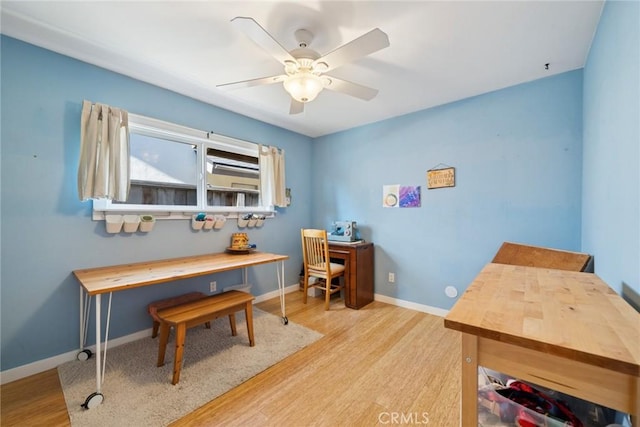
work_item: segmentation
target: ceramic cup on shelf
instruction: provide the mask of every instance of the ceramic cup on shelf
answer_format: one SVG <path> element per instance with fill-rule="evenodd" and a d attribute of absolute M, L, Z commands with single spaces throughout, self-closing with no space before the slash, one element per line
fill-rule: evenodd
<path fill-rule="evenodd" d="M 155 219 L 153 215 L 141 215 L 140 218 L 140 226 L 139 230 L 142 232 L 148 232 L 152 230 L 154 226 L 155 222 Z"/>
<path fill-rule="evenodd" d="M 197 230 L 201 230 L 203 227 L 205 223 L 205 216 L 202 214 L 192 215 L 192 222 L 191 220 L 192 229 Z"/>
<path fill-rule="evenodd" d="M 238 216 L 238 226 L 242 228 L 247 227 L 250 219 L 252 216 L 252 214 L 247 214 L 243 216 Z"/>
<path fill-rule="evenodd" d="M 207 230 L 211 230 L 214 226 L 215 224 L 215 219 L 214 215 L 210 214 L 208 215 L 206 215 L 203 227 L 203 229 Z"/>
<path fill-rule="evenodd" d="M 106 232 L 112 234 L 119 233 L 121 230 L 124 222 L 123 215 L 106 215 L 105 218 Z"/>
<path fill-rule="evenodd" d="M 226 217 L 223 215 L 215 215 L 215 220 L 214 227 L 215 229 L 219 229 L 223 228 L 226 222 Z"/>
<path fill-rule="evenodd" d="M 124 231 L 127 233 L 132 233 L 137 231 L 140 223 L 140 216 L 138 215 L 124 215 L 123 217 L 124 227 Z"/>

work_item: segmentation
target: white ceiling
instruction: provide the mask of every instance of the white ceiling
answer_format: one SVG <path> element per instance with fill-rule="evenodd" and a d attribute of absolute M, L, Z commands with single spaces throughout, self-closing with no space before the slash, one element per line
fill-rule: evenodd
<path fill-rule="evenodd" d="M 0 30 L 5 34 L 46 48 L 308 136 L 315 137 L 458 100 L 502 88 L 583 67 L 600 17 L 604 1 L 347 1 L 237 1 L 85 1 L 3 1 Z M 229 22 L 235 16 L 251 16 L 288 50 L 297 48 L 293 31 L 303 27 L 316 35 L 310 47 L 324 54 L 377 27 L 389 35 L 390 47 L 332 71 L 336 77 L 379 89 L 379 95 L 369 102 L 326 90 L 306 106 L 303 114 L 289 115 L 289 97 L 280 84 L 225 91 L 215 88 L 218 84 L 282 74 L 283 67 Z"/>

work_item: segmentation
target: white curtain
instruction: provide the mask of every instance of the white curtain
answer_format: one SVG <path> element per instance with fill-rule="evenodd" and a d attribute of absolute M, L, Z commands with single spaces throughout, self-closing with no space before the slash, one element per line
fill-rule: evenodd
<path fill-rule="evenodd" d="M 259 145 L 259 152 L 260 182 L 260 194 L 262 202 L 261 206 L 269 206 L 286 207 L 285 192 L 285 155 L 284 150 L 281 150 L 276 147 L 266 146 Z"/>
<path fill-rule="evenodd" d="M 85 100 L 83 104 L 81 123 L 80 157 L 78 172 L 78 192 L 80 200 L 103 198 L 119 201 L 126 201 L 129 190 L 129 144 L 128 115 L 126 111 L 102 104 L 94 104 Z"/>

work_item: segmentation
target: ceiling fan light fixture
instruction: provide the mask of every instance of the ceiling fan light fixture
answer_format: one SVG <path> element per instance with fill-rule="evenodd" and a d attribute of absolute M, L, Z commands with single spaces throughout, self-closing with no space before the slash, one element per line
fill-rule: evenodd
<path fill-rule="evenodd" d="M 313 101 L 322 90 L 324 86 L 321 78 L 314 74 L 307 72 L 302 72 L 288 76 L 283 83 L 285 89 L 296 101 L 304 103 Z"/>

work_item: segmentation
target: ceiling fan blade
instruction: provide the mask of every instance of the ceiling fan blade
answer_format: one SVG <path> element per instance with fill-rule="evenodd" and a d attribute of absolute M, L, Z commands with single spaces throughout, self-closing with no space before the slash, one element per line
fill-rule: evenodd
<path fill-rule="evenodd" d="M 293 115 L 294 114 L 299 114 L 303 112 L 304 110 L 304 103 L 298 101 L 292 98 L 291 99 L 290 110 L 289 114 Z"/>
<path fill-rule="evenodd" d="M 287 77 L 284 75 L 273 76 L 260 78 L 223 84 L 217 85 L 215 87 L 225 90 L 229 90 L 242 88 L 246 88 L 255 86 L 273 84 L 282 82 Z"/>
<path fill-rule="evenodd" d="M 322 76 L 328 78 L 327 83 L 325 83 L 325 88 L 334 91 L 344 93 L 357 98 L 368 101 L 374 98 L 378 94 L 378 90 L 372 88 L 347 81 L 330 76 Z"/>
<path fill-rule="evenodd" d="M 323 72 L 338 68 L 346 63 L 354 61 L 391 45 L 389 39 L 386 33 L 377 28 L 339 47 L 314 61 L 313 66 L 324 63 L 327 67 Z"/>
<path fill-rule="evenodd" d="M 236 17 L 231 20 L 232 25 L 243 32 L 257 44 L 281 63 L 283 64 L 287 61 L 297 62 L 281 44 L 277 41 L 261 26 L 253 19 L 249 17 Z"/>

